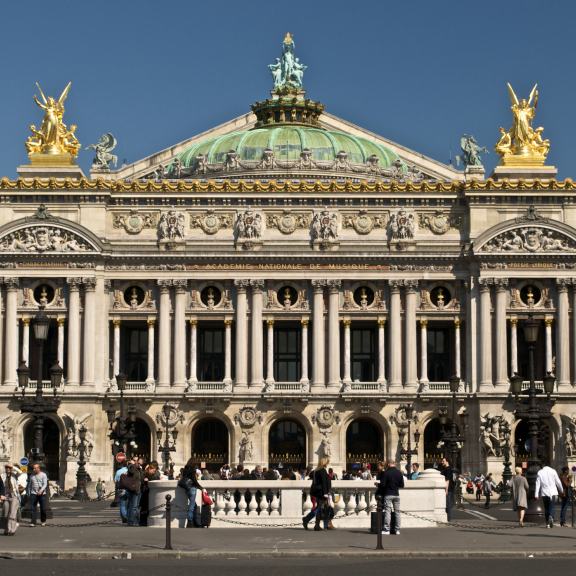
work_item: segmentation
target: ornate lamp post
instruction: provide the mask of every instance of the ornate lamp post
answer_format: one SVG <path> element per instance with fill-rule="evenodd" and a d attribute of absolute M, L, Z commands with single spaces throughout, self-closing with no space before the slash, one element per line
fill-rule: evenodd
<path fill-rule="evenodd" d="M 120 392 L 120 416 L 116 418 L 116 411 L 112 406 L 106 411 L 108 419 L 110 432 L 109 437 L 113 442 L 112 446 L 112 450 L 114 458 L 114 477 L 117 470 L 121 467 L 121 463 L 116 458 L 119 453 L 125 453 L 127 461 L 130 457 L 131 448 L 137 448 L 135 441 L 136 435 L 134 429 L 136 418 L 136 411 L 134 407 L 128 408 L 128 418 L 126 417 L 124 409 L 124 392 L 126 388 L 127 376 L 121 371 L 116 377 L 117 386 Z M 115 497 L 111 504 L 111 507 L 118 507 L 120 502 L 117 490 Z M 130 429 L 127 425 L 128 420 L 130 421 Z"/>
<path fill-rule="evenodd" d="M 447 418 L 448 410 L 446 405 L 440 407 L 439 412 L 439 416 L 441 427 L 442 442 L 449 447 L 449 451 L 451 455 L 451 466 L 453 471 L 457 473 L 459 478 L 460 472 L 456 466 L 458 452 L 461 450 L 463 444 L 467 439 L 465 435 L 467 428 L 469 415 L 464 411 L 460 416 L 462 427 L 462 434 L 458 434 L 456 424 L 456 397 L 460 384 L 460 377 L 454 374 L 449 381 L 452 394 L 452 418 L 450 431 L 446 431 Z M 459 508 L 463 508 L 462 500 L 461 484 L 459 480 L 456 484 L 454 492 L 457 498 L 457 504 Z"/>
<path fill-rule="evenodd" d="M 408 473 L 408 477 L 410 477 L 411 471 L 411 463 L 412 455 L 418 455 L 418 446 L 420 438 L 420 431 L 415 431 L 414 435 L 415 447 L 413 450 L 411 447 L 411 424 L 413 417 L 413 405 L 408 405 L 404 408 L 408 423 L 407 440 L 407 447 L 401 449 L 400 454 L 407 457 Z"/>
<path fill-rule="evenodd" d="M 510 444 L 511 430 L 508 422 L 505 422 L 500 425 L 500 438 L 502 439 L 501 448 L 502 454 L 504 457 L 504 470 L 502 478 L 503 484 L 502 492 L 501 492 L 499 500 L 506 501 L 511 498 L 511 489 L 508 483 L 512 479 L 513 475 L 511 471 L 511 467 L 510 454 L 515 455 L 517 451 L 517 445 L 511 446 Z"/>
<path fill-rule="evenodd" d="M 551 410 L 555 402 L 550 398 L 554 388 L 555 376 L 548 372 L 544 379 L 544 391 L 547 397 L 546 403 L 541 408 L 537 393 L 535 384 L 534 355 L 535 344 L 537 340 L 540 323 L 530 315 L 523 325 L 525 339 L 529 346 L 529 375 L 530 385 L 528 393 L 528 400 L 519 401 L 519 396 L 522 391 L 522 377 L 516 374 L 511 378 L 511 386 L 515 399 L 516 408 L 515 415 L 517 419 L 523 419 L 528 420 L 530 441 L 530 458 L 528 462 L 527 479 L 529 485 L 528 500 L 528 508 L 525 515 L 525 521 L 530 522 L 541 523 L 545 521 L 544 509 L 542 499 L 534 500 L 537 473 L 541 467 L 539 444 L 539 428 L 540 420 L 546 420 L 552 417 Z M 529 405 L 525 408 L 523 404 Z"/>
<path fill-rule="evenodd" d="M 165 440 L 163 444 L 161 444 L 162 436 L 162 430 L 158 429 L 156 433 L 158 442 L 159 442 L 158 452 L 163 454 L 164 464 L 164 468 L 165 470 L 169 469 L 170 457 L 170 453 L 176 451 L 176 442 L 178 433 L 175 427 L 172 431 L 173 444 L 170 446 L 169 431 L 169 418 L 173 408 L 170 404 L 166 403 L 163 407 L 163 411 L 165 418 Z"/>
<path fill-rule="evenodd" d="M 56 413 L 59 406 L 60 400 L 55 397 L 62 380 L 63 370 L 57 362 L 50 370 L 51 385 L 53 390 L 53 399 L 44 399 L 42 381 L 43 353 L 44 343 L 48 336 L 50 321 L 49 317 L 44 313 L 45 306 L 41 305 L 38 313 L 33 320 L 34 334 L 39 346 L 38 359 L 38 375 L 34 400 L 25 399 L 25 393 L 30 379 L 30 370 L 24 361 L 17 370 L 18 382 L 22 392 L 21 414 L 28 413 L 34 416 L 34 446 L 32 450 L 34 463 L 38 463 L 42 472 L 46 472 L 45 459 L 43 448 L 44 416 L 48 413 Z M 51 519 L 53 515 L 49 499 L 47 497 L 46 508 L 47 519 Z M 22 511 L 23 518 L 30 518 L 31 512 L 30 503 Z"/>
<path fill-rule="evenodd" d="M 86 471 L 85 466 L 86 462 L 84 457 L 86 452 L 90 458 L 92 447 L 85 442 L 87 430 L 83 424 L 79 429 L 78 434 L 81 442 L 77 445 L 74 439 L 73 449 L 79 454 L 79 457 L 77 475 L 77 485 L 74 497 L 78 500 L 89 500 L 89 496 L 86 490 Z"/>

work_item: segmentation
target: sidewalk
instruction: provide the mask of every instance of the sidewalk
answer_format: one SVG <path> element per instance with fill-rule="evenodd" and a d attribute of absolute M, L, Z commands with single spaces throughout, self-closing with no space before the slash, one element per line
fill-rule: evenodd
<path fill-rule="evenodd" d="M 541 526 L 507 529 L 502 528 L 516 525 L 510 522 L 473 522 L 477 529 L 444 527 L 403 529 L 400 535 L 383 536 L 384 552 L 375 552 L 376 536 L 361 529 L 316 532 L 299 528 L 264 530 L 257 528 L 203 529 L 172 529 L 172 551 L 164 551 L 166 533 L 164 529 L 139 527 L 133 528 L 117 524 L 73 528 L 39 527 L 31 528 L 23 523 L 13 538 L 0 535 L 0 558 L 73 558 L 106 559 L 130 552 L 133 558 L 160 557 L 236 558 L 257 557 L 361 557 L 374 556 L 405 557 L 483 557 L 576 556 L 576 530 L 556 526 L 551 530 Z M 53 523 L 69 521 L 59 517 Z M 458 522 L 471 526 L 471 522 Z"/>

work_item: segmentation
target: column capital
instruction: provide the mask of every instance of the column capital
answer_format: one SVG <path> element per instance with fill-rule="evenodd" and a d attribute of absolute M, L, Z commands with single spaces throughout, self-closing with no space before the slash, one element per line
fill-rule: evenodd
<path fill-rule="evenodd" d="M 225 325 L 227 329 L 231 329 L 231 328 L 233 324 L 233 320 L 231 319 L 225 319 L 224 321 L 224 325 Z"/>
<path fill-rule="evenodd" d="M 263 292 L 264 284 L 265 284 L 264 280 L 258 279 L 254 280 L 250 280 L 250 285 L 252 289 L 252 293 L 255 294 L 259 294 Z"/>
<path fill-rule="evenodd" d="M 511 327 L 517 327 L 518 322 L 518 318 L 510 318 L 510 323 Z"/>
<path fill-rule="evenodd" d="M 187 286 L 187 280 L 185 279 L 176 279 L 172 281 L 175 288 L 176 295 L 177 294 L 184 294 L 186 290 Z"/>
<path fill-rule="evenodd" d="M 302 326 L 304 327 L 308 327 L 310 320 L 307 318 L 302 318 L 301 321 Z"/>
<path fill-rule="evenodd" d="M 428 323 L 428 319 L 421 319 L 419 320 L 421 328 L 426 328 Z"/>
<path fill-rule="evenodd" d="M 71 278 L 66 278 L 66 283 L 68 284 L 70 291 L 78 291 L 81 283 L 81 278 L 73 277 L 69 277 Z"/>
<path fill-rule="evenodd" d="M 115 328 L 117 327 L 119 328 L 121 324 L 121 320 L 119 319 L 113 319 L 112 321 Z"/>
<path fill-rule="evenodd" d="M 494 283 L 496 287 L 496 292 L 505 292 L 508 285 L 508 278 L 494 278 Z"/>
<path fill-rule="evenodd" d="M 345 329 L 349 329 L 351 324 L 351 319 L 343 319 L 342 321 Z"/>
<path fill-rule="evenodd" d="M 269 318 L 265 320 L 268 328 L 270 328 L 274 326 L 274 320 L 273 318 Z"/>
<path fill-rule="evenodd" d="M 461 326 L 461 322 L 459 318 L 455 318 L 454 323 L 454 325 L 455 329 L 459 330 Z"/>
<path fill-rule="evenodd" d="M 198 322 L 198 320 L 194 318 L 189 320 L 190 324 L 192 327 L 196 327 Z"/>
<path fill-rule="evenodd" d="M 165 294 L 169 292 L 169 290 L 172 285 L 172 280 L 166 279 L 159 279 L 157 281 L 160 291 L 161 294 Z"/>
<path fill-rule="evenodd" d="M 24 326 L 29 326 L 30 322 L 30 318 L 28 317 L 26 318 L 22 318 L 22 322 Z"/>
<path fill-rule="evenodd" d="M 326 284 L 326 280 L 312 280 L 311 282 L 313 289 L 314 293 L 319 294 L 317 293 L 322 293 Z"/>
<path fill-rule="evenodd" d="M 86 277 L 82 278 L 82 284 L 84 285 L 85 291 L 89 291 L 91 292 L 95 291 L 97 280 L 95 277 Z"/>
<path fill-rule="evenodd" d="M 242 280 L 234 280 L 234 284 L 238 293 L 240 293 L 245 294 L 248 286 L 249 286 L 249 280 L 245 280 L 241 279 Z"/>
<path fill-rule="evenodd" d="M 153 317 L 152 319 L 148 319 L 147 322 L 149 328 L 154 327 L 156 321 Z"/>
<path fill-rule="evenodd" d="M 4 281 L 7 287 L 7 292 L 17 291 L 19 287 L 19 278 L 17 277 L 7 277 L 9 278 L 4 278 Z"/>
<path fill-rule="evenodd" d="M 405 291 L 407 294 L 411 294 L 415 293 L 416 289 L 418 286 L 418 280 L 417 280 L 407 279 L 409 280 L 404 280 Z"/>
<path fill-rule="evenodd" d="M 478 281 L 480 288 L 480 292 L 488 292 L 490 291 L 490 287 L 494 282 L 494 278 L 480 277 Z"/>
<path fill-rule="evenodd" d="M 386 323 L 386 319 L 378 319 L 377 321 L 378 325 L 380 328 L 384 328 Z"/>
<path fill-rule="evenodd" d="M 401 286 L 404 284 L 403 280 L 389 280 L 389 285 L 390 293 L 393 294 L 399 294 Z"/>
<path fill-rule="evenodd" d="M 340 291 L 341 281 L 340 279 L 329 279 L 331 280 L 327 280 L 328 290 L 329 288 L 329 293 L 334 294 L 339 292 Z"/>
<path fill-rule="evenodd" d="M 572 279 L 568 278 L 557 278 L 556 281 L 557 292 L 567 292 L 568 288 L 569 285 L 573 284 Z"/>
<path fill-rule="evenodd" d="M 66 319 L 61 317 L 58 317 L 57 320 L 58 326 L 64 326 L 65 324 Z"/>
<path fill-rule="evenodd" d="M 544 321 L 546 327 L 551 327 L 553 322 L 553 319 L 551 318 L 545 318 Z"/>

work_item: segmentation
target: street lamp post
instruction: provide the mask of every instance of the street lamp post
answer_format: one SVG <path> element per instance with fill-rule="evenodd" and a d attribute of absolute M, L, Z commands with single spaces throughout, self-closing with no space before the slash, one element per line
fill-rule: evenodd
<path fill-rule="evenodd" d="M 412 455 L 418 455 L 418 446 L 420 438 L 420 431 L 415 431 L 414 435 L 415 447 L 413 450 L 411 447 L 411 424 L 413 417 L 413 405 L 408 405 L 404 407 L 408 425 L 408 429 L 407 433 L 408 435 L 406 448 L 402 448 L 400 452 L 401 456 L 406 456 L 407 460 L 408 471 L 408 478 L 410 477 L 411 471 L 411 465 Z"/>
<path fill-rule="evenodd" d="M 34 446 L 32 450 L 34 463 L 39 464 L 42 472 L 46 473 L 45 457 L 43 449 L 43 438 L 45 414 L 56 413 L 58 409 L 60 401 L 56 396 L 57 392 L 62 380 L 63 370 L 57 363 L 49 370 L 53 395 L 53 399 L 44 399 L 43 392 L 42 376 L 44 343 L 48 336 L 50 321 L 49 317 L 45 314 L 45 305 L 40 305 L 38 314 L 33 320 L 34 334 L 39 346 L 38 359 L 38 374 L 34 401 L 25 398 L 26 389 L 29 383 L 30 373 L 29 368 L 24 361 L 17 370 L 18 384 L 22 391 L 21 406 L 21 414 L 32 414 L 34 419 Z M 24 518 L 31 518 L 31 506 L 30 501 L 21 513 Z M 49 496 L 46 500 L 46 513 L 48 520 L 53 517 Z"/>
<path fill-rule="evenodd" d="M 457 504 L 458 508 L 463 508 L 462 501 L 462 495 L 460 477 L 460 472 L 456 465 L 458 453 L 461 449 L 463 444 L 467 439 L 465 435 L 467 428 L 469 415 L 465 412 L 459 415 L 462 425 L 462 434 L 458 434 L 456 424 L 456 395 L 459 389 L 460 383 L 460 377 L 454 374 L 449 381 L 452 394 L 452 414 L 451 427 L 450 431 L 446 431 L 447 418 L 448 410 L 446 405 L 440 406 L 439 415 L 441 430 L 442 442 L 448 447 L 451 454 L 451 464 L 453 472 L 457 472 L 458 480 L 455 485 L 454 493 L 457 498 Z"/>
<path fill-rule="evenodd" d="M 87 431 L 86 425 L 82 425 L 78 431 L 80 442 L 77 446 L 74 439 L 73 449 L 79 454 L 78 468 L 76 478 L 77 476 L 77 486 L 74 495 L 75 498 L 82 501 L 89 500 L 89 496 L 86 490 L 86 475 L 87 477 L 85 466 L 86 463 L 85 458 L 85 453 L 87 452 L 90 458 L 92 447 L 86 444 L 85 440 Z"/>
<path fill-rule="evenodd" d="M 528 400 L 519 401 L 519 396 L 522 391 L 522 377 L 516 373 L 511 379 L 511 386 L 515 399 L 516 408 L 515 415 L 518 420 L 524 419 L 528 421 L 530 441 L 530 458 L 528 462 L 527 479 L 529 485 L 528 498 L 528 507 L 525 514 L 525 522 L 541 523 L 546 521 L 542 499 L 535 500 L 536 476 L 542 465 L 539 455 L 539 428 L 540 420 L 546 420 L 552 418 L 551 409 L 556 402 L 550 398 L 554 388 L 555 376 L 548 372 L 544 379 L 544 391 L 547 397 L 546 404 L 541 408 L 535 384 L 534 354 L 535 344 L 537 340 L 540 322 L 531 315 L 524 322 L 523 327 L 525 339 L 529 346 L 529 373 L 530 385 L 528 393 Z"/>
<path fill-rule="evenodd" d="M 510 456 L 516 454 L 517 450 L 517 445 L 511 446 L 510 442 L 511 434 L 511 430 L 507 421 L 503 423 L 501 423 L 499 433 L 502 440 L 501 447 L 502 454 L 504 458 L 504 470 L 502 480 L 503 485 L 499 500 L 506 501 L 511 499 L 511 487 L 508 485 L 513 476 L 511 469 L 511 465 Z"/>
<path fill-rule="evenodd" d="M 136 419 L 136 409 L 131 406 L 128 410 L 128 418 L 126 416 L 124 408 L 124 392 L 126 388 L 127 376 L 121 371 L 116 377 L 117 386 L 120 392 L 120 416 L 116 418 L 116 411 L 112 406 L 106 411 L 108 419 L 110 432 L 109 437 L 113 442 L 112 446 L 112 450 L 114 458 L 114 477 L 121 464 L 117 459 L 118 454 L 124 453 L 127 461 L 130 457 L 131 448 L 137 448 L 135 441 L 136 435 L 134 430 Z M 118 507 L 120 502 L 120 498 L 116 489 L 115 499 L 111 502 L 111 507 Z M 130 423 L 129 429 L 127 423 L 128 419 Z"/>
<path fill-rule="evenodd" d="M 176 451 L 176 443 L 178 432 L 175 428 L 172 431 L 173 444 L 170 446 L 169 431 L 169 420 L 173 407 L 167 403 L 163 406 L 163 410 L 165 418 L 165 440 L 163 444 L 161 444 L 162 436 L 162 430 L 158 429 L 156 433 L 158 442 L 159 442 L 158 452 L 163 454 L 164 458 L 164 470 L 168 470 L 170 467 L 170 453 Z"/>

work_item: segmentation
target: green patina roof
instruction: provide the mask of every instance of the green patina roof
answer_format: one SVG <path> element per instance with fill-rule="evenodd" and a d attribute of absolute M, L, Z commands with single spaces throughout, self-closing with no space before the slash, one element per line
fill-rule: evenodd
<path fill-rule="evenodd" d="M 399 157 L 389 149 L 366 139 L 340 132 L 323 130 L 313 128 L 284 126 L 276 128 L 267 128 L 238 132 L 212 138 L 193 145 L 181 152 L 178 157 L 187 168 L 193 166 L 196 157 L 202 153 L 207 156 L 210 163 L 226 162 L 226 153 L 235 149 L 241 160 L 260 160 L 265 148 L 271 148 L 278 159 L 292 160 L 297 159 L 304 148 L 310 149 L 315 160 L 326 161 L 333 161 L 340 150 L 347 152 L 349 161 L 355 163 L 365 163 L 371 154 L 377 154 L 381 167 L 390 167 Z"/>

